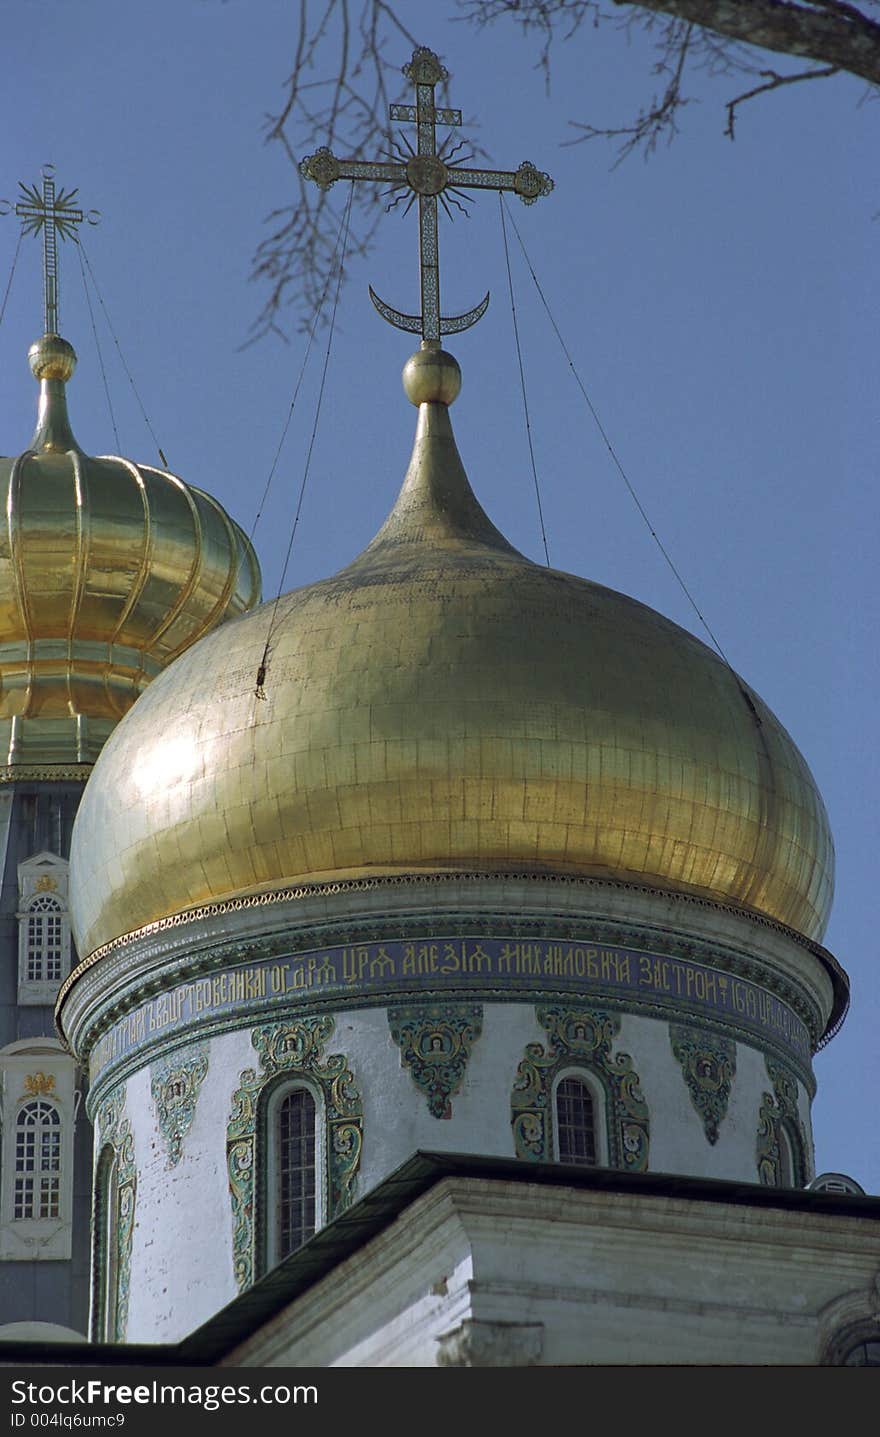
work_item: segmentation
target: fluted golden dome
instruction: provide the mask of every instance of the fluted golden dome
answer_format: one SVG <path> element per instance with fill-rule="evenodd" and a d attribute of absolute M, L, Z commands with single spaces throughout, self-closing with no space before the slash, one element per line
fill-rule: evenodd
<path fill-rule="evenodd" d="M 810 936 L 821 936 L 830 903 L 833 855 L 825 810 L 805 762 L 772 713 L 711 650 L 687 632 L 633 599 L 577 577 L 535 565 L 512 548 L 490 522 L 470 489 L 454 441 L 446 405 L 458 392 L 455 362 L 429 352 L 408 365 L 404 380 L 420 415 L 412 460 L 394 511 L 364 554 L 335 576 L 285 596 L 274 620 L 269 604 L 206 638 L 154 682 L 103 752 L 79 810 L 72 851 L 73 914 L 79 952 L 87 956 L 117 936 L 202 903 L 296 882 L 443 870 L 543 872 L 622 877 L 755 910 Z M 272 624 L 265 701 L 255 696 L 255 675 Z"/>
<path fill-rule="evenodd" d="M 75 441 L 68 419 L 65 388 L 77 361 L 71 344 L 48 333 L 29 350 L 30 367 L 41 385 L 37 428 L 29 450 L 13 459 L 0 458 L 0 485 L 5 496 L 6 525 L 0 538 L 0 777 L 12 778 L 29 771 L 68 773 L 94 760 L 113 727 L 163 666 L 226 617 L 240 614 L 259 600 L 260 572 L 250 542 L 215 500 L 165 471 L 117 457 L 89 458 Z"/>

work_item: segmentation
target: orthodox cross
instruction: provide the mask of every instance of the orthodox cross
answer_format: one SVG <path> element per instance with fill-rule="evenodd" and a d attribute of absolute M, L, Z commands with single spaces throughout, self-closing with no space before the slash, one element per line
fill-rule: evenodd
<path fill-rule="evenodd" d="M 22 218 L 22 232 L 36 234 L 42 231 L 43 243 L 44 321 L 46 333 L 57 334 L 59 319 L 59 296 L 57 246 L 57 237 L 76 239 L 76 227 L 85 220 L 92 224 L 98 224 L 99 214 L 95 209 L 86 214 L 76 206 L 78 189 L 56 192 L 53 166 L 47 164 L 42 171 L 42 194 L 36 186 L 18 182 L 22 198 L 15 206 L 15 213 Z M 8 213 L 12 206 L 4 202 L 1 212 Z"/>
<path fill-rule="evenodd" d="M 515 172 L 468 168 L 452 158 L 461 145 L 448 152 L 448 139 L 437 150 L 436 125 L 456 127 L 462 123 L 460 110 L 435 107 L 434 87 L 448 76 L 435 53 L 420 47 L 403 70 L 416 89 L 416 105 L 393 104 L 390 108 L 390 119 L 415 122 L 418 148 L 414 149 L 404 135 L 395 147 L 400 158 L 374 162 L 339 159 L 325 146 L 300 163 L 300 173 L 326 190 L 338 179 L 388 181 L 395 197 L 388 206 L 389 210 L 409 193 L 404 213 L 418 197 L 419 219 L 421 314 L 403 314 L 379 298 L 370 286 L 370 296 L 378 312 L 397 328 L 422 334 L 424 340 L 439 341 L 441 335 L 465 330 L 482 318 L 489 301 L 488 293 L 478 305 L 460 316 L 441 317 L 438 248 L 438 199 L 448 214 L 450 202 L 461 210 L 464 188 L 515 192 L 527 205 L 550 193 L 554 181 L 529 162 L 523 162 Z"/>

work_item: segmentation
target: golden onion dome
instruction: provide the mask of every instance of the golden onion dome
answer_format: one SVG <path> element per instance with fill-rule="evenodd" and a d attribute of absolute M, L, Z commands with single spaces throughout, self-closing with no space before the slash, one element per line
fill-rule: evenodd
<path fill-rule="evenodd" d="M 0 538 L 0 780 L 29 775 L 76 777 L 80 766 L 93 763 L 108 735 L 150 681 L 172 659 L 227 617 L 239 615 L 260 600 L 260 573 L 250 541 L 214 499 L 168 472 L 117 457 L 87 457 L 69 427 L 65 388 L 77 361 L 72 345 L 55 334 L 46 334 L 30 348 L 29 361 L 40 386 L 38 425 L 29 450 L 15 458 L 0 458 L 0 485 L 5 496 L 6 525 Z"/>
<path fill-rule="evenodd" d="M 578 577 L 539 566 L 513 549 L 480 508 L 464 473 L 446 410 L 460 384 L 454 359 L 428 346 L 404 370 L 407 392 L 420 411 L 413 455 L 399 498 L 383 528 L 361 556 L 339 573 L 239 619 L 197 645 L 159 677 L 109 740 L 78 810 L 72 853 L 73 916 L 79 952 L 88 956 L 116 937 L 206 903 L 297 883 L 443 871 L 550 873 L 625 878 L 759 912 L 814 938 L 822 934 L 831 898 L 833 854 L 826 812 L 804 759 L 768 708 L 717 655 L 685 630 L 633 599 Z M 255 674 L 271 630 L 264 699 L 255 694 Z"/>

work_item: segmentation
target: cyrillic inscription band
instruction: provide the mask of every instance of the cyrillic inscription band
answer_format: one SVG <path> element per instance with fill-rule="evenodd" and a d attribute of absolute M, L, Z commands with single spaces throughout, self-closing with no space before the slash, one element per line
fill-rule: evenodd
<path fill-rule="evenodd" d="M 807 1027 L 786 1003 L 752 982 L 692 961 L 623 948 L 573 943 L 568 940 L 525 941 L 509 938 L 440 937 L 413 941 L 396 940 L 330 948 L 238 966 L 181 985 L 141 1005 L 114 1024 L 100 1039 L 90 1054 L 90 1075 L 93 1082 L 107 1065 L 115 1063 L 158 1036 L 236 1012 L 259 1016 L 282 1001 L 341 995 L 370 997 L 448 988 L 539 992 L 542 996 L 565 992 L 590 998 L 637 996 L 679 1013 L 688 1009 L 694 1016 L 729 1015 L 740 1027 L 771 1037 L 808 1062 L 811 1050 Z"/>

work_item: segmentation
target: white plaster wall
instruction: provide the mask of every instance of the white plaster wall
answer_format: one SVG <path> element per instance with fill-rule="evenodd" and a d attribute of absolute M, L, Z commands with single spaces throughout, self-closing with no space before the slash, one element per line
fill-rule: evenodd
<path fill-rule="evenodd" d="M 232 1266 L 232 1217 L 226 1170 L 226 1130 L 232 1094 L 242 1069 L 254 1063 L 249 1030 L 227 1034 L 208 1043 L 208 1066 L 179 1162 L 171 1169 L 150 1088 L 150 1069 L 141 1071 L 127 1083 L 126 1110 L 132 1125 L 138 1176 L 131 1267 L 131 1286 L 127 1341 L 176 1341 L 237 1295 Z"/>
<path fill-rule="evenodd" d="M 656 1172 L 681 1173 L 719 1179 L 758 1182 L 756 1147 L 759 1108 L 764 1091 L 773 1091 L 762 1053 L 740 1042 L 736 1046 L 736 1073 L 732 1083 L 727 1113 L 719 1126 L 718 1139 L 714 1145 L 707 1140 L 703 1124 L 693 1104 L 681 1065 L 673 1054 L 667 1022 L 634 1015 L 624 1015 L 613 1051 L 628 1053 L 633 1059 L 649 1109 L 650 1119 L 649 1170 Z M 808 1099 L 801 1111 L 808 1133 L 810 1120 Z"/>
<path fill-rule="evenodd" d="M 429 1110 L 426 1095 L 415 1084 L 409 1067 L 402 1064 L 400 1050 L 391 1035 L 386 1009 L 363 1010 L 340 1017 L 328 1050 L 346 1054 L 364 1101 L 364 1144 L 356 1195 L 364 1193 L 420 1149 L 514 1157 L 510 1117 L 510 1093 L 518 1065 L 527 1043 L 541 1039 L 532 1004 L 484 1005 L 482 1034 L 473 1045 L 460 1092 L 451 1098 L 452 1113 L 450 1119 L 436 1119 Z"/>
<path fill-rule="evenodd" d="M 225 1160 L 227 1121 L 243 1069 L 259 1067 L 249 1028 L 220 1035 L 208 1043 L 209 1065 L 179 1164 L 169 1169 L 146 1068 L 129 1081 L 125 1107 L 133 1128 L 138 1178 L 127 1337 L 129 1341 L 176 1340 L 236 1296 L 232 1262 L 232 1214 Z M 392 1038 L 386 1009 L 372 1008 L 340 1012 L 324 1057 L 344 1053 L 364 1103 L 364 1146 L 354 1196 L 361 1197 L 420 1148 L 514 1157 L 509 1098 L 527 1043 L 549 1041 L 530 1003 L 484 1004 L 482 1033 L 473 1046 L 461 1092 L 453 1095 L 450 1119 L 435 1119 Z M 761 1094 L 772 1089 L 761 1053 L 740 1043 L 728 1112 L 715 1145 L 709 1144 L 670 1043 L 667 1021 L 625 1014 L 612 1051 L 630 1054 L 650 1110 L 650 1170 L 756 1182 L 755 1144 Z M 802 1111 L 809 1131 L 809 1106 L 802 1093 Z"/>
<path fill-rule="evenodd" d="M 470 1321 L 484 1332 L 482 1360 L 478 1341 L 475 1365 L 518 1365 L 517 1330 L 526 1327 L 537 1341 L 531 1361 L 542 1365 L 619 1364 L 816 1364 L 843 1311 L 869 1314 L 880 1250 L 877 1224 L 820 1211 L 805 1212 L 646 1194 L 609 1193 L 471 1179 L 450 1179 L 437 1185 L 402 1212 L 392 1225 L 327 1274 L 224 1358 L 229 1367 L 435 1366 L 457 1328 Z"/>

